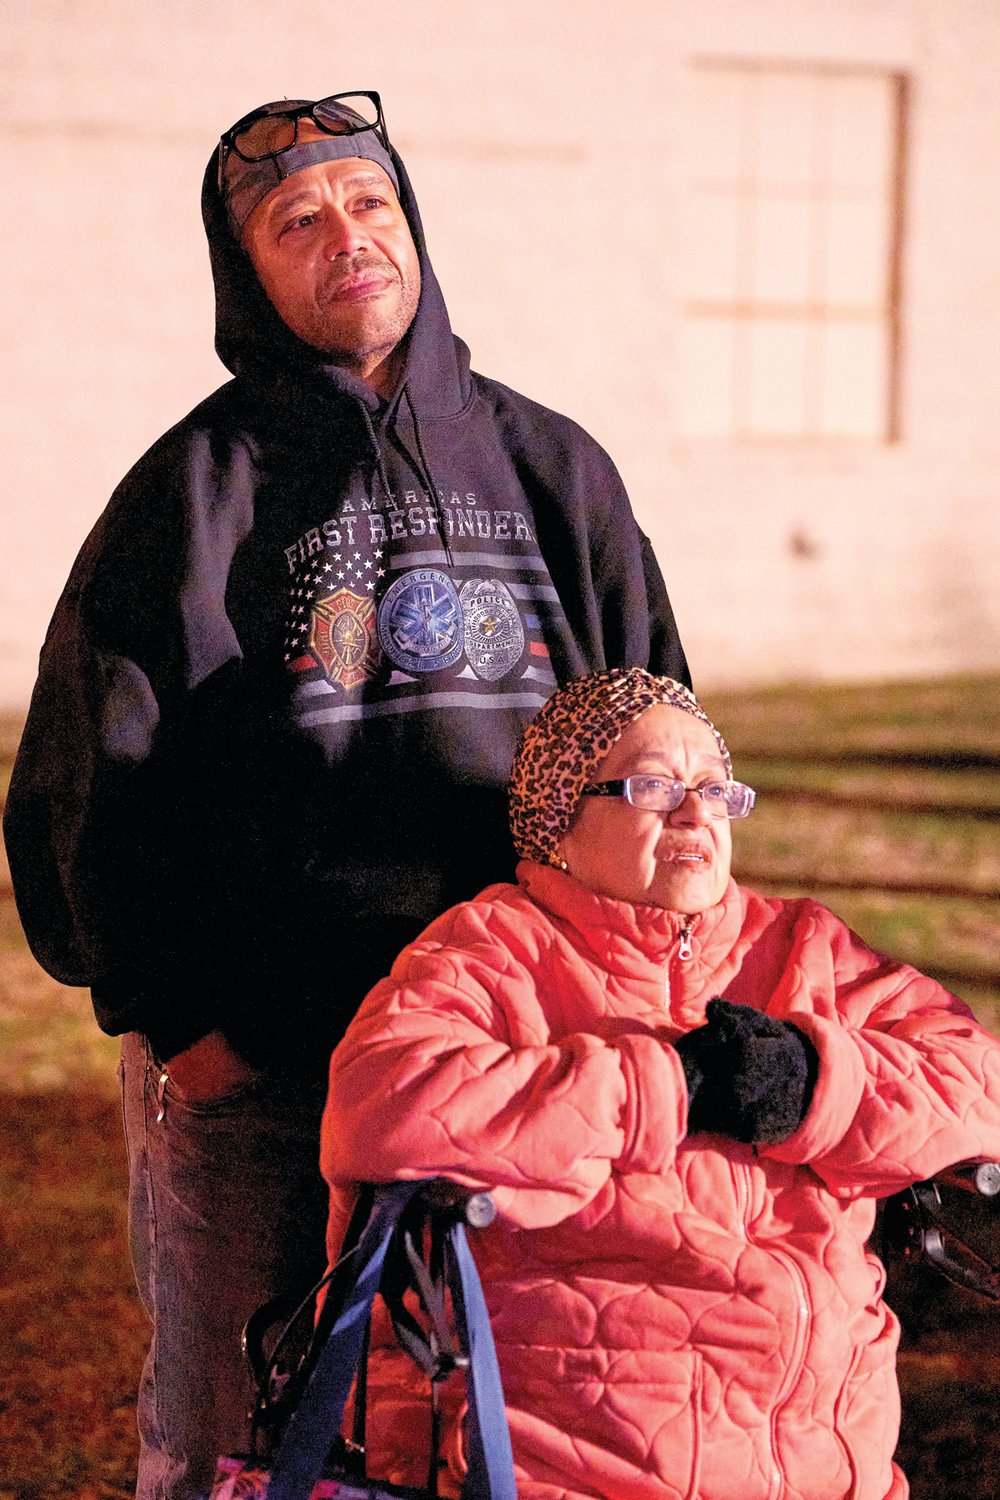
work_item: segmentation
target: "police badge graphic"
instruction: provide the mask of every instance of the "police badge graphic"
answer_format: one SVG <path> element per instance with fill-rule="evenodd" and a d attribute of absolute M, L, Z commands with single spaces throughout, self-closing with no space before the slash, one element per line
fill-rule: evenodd
<path fill-rule="evenodd" d="M 378 638 L 384 652 L 396 666 L 407 672 L 435 672 L 451 666 L 461 656 L 463 645 L 463 617 L 458 593 L 448 576 L 437 569 L 423 568 L 406 572 L 392 584 L 378 606 L 377 626 Z"/>
<path fill-rule="evenodd" d="M 472 579 L 462 586 L 460 601 L 464 620 L 465 652 L 472 667 L 478 678 L 493 681 L 505 676 L 521 658 L 525 641 L 524 629 L 514 600 L 505 585 L 497 579 Z"/>
<path fill-rule="evenodd" d="M 328 679 L 349 690 L 375 673 L 379 664 L 379 651 L 375 636 L 375 607 L 371 598 L 360 595 L 345 587 L 316 602 L 313 608 L 308 643 L 310 651 L 323 668 Z"/>

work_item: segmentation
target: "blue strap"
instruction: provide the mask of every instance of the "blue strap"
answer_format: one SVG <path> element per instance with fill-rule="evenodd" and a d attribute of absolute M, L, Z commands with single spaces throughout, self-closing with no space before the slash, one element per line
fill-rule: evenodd
<path fill-rule="evenodd" d="M 448 1245 L 458 1277 L 449 1277 L 459 1337 L 470 1358 L 466 1373 L 469 1418 L 468 1423 L 468 1469 L 462 1491 L 462 1500 L 516 1500 L 513 1459 L 501 1380 L 489 1317 L 476 1265 L 468 1245 L 464 1224 L 457 1222 L 448 1227 Z"/>
<path fill-rule="evenodd" d="M 371 1215 L 351 1258 L 354 1277 L 343 1293 L 340 1308 L 302 1396 L 294 1412 L 272 1462 L 268 1493 L 269 1500 L 307 1500 L 322 1471 L 331 1447 L 340 1430 L 346 1404 L 362 1354 L 365 1329 L 382 1273 L 387 1250 L 400 1214 L 422 1184 L 418 1183 L 392 1183 L 377 1193 Z"/>
<path fill-rule="evenodd" d="M 380 1283 L 387 1251 L 401 1213 L 424 1182 L 399 1182 L 377 1189 L 371 1215 L 351 1258 L 353 1278 L 341 1295 L 340 1307 L 309 1380 L 271 1464 L 268 1500 L 308 1500 L 323 1470 L 330 1449 L 341 1427 L 345 1407 L 362 1354 L 364 1335 L 373 1299 Z M 469 1409 L 469 1467 L 462 1493 L 464 1500 L 516 1500 L 513 1462 L 501 1383 L 489 1319 L 476 1267 L 461 1222 L 450 1225 L 446 1239 L 450 1255 L 449 1278 L 460 1338 L 470 1355 L 466 1374 Z"/>

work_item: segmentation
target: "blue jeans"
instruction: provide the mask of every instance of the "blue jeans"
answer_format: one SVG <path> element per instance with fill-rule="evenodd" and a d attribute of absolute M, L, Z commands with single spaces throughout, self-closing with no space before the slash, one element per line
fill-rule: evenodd
<path fill-rule="evenodd" d="M 137 1500 L 195 1500 L 208 1494 L 217 1456 L 247 1450 L 253 1387 L 240 1355 L 240 1331 L 251 1311 L 281 1291 L 322 1273 L 328 1193 L 318 1171 L 319 1126 L 326 1087 L 319 1081 L 260 1076 L 219 1098 L 193 1106 L 160 1086 L 160 1071 L 144 1037 L 132 1033 L 123 1039 L 120 1070 L 129 1172 L 129 1241 L 138 1290 L 154 1327 L 137 1397 L 140 1447 Z"/>

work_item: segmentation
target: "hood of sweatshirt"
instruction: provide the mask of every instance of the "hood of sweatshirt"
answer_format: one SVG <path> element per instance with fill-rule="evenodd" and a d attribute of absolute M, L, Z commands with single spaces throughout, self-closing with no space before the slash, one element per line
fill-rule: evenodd
<path fill-rule="evenodd" d="M 458 415 L 471 401 L 468 348 L 453 335 L 441 290 L 430 261 L 416 199 L 405 167 L 395 150 L 390 149 L 399 184 L 399 198 L 420 261 L 421 291 L 416 314 L 404 341 L 404 363 L 394 395 L 386 405 L 365 383 L 289 330 L 268 299 L 248 257 L 233 236 L 217 182 L 217 152 L 213 152 L 202 182 L 202 214 L 208 240 L 216 300 L 215 347 L 225 366 L 253 389 L 266 389 L 269 400 L 349 400 L 366 410 L 374 424 L 390 419 L 404 394 L 423 420 Z"/>

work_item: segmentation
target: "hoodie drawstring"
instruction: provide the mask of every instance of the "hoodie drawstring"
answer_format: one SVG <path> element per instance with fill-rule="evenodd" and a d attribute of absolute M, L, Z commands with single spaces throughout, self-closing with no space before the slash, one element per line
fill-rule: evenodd
<path fill-rule="evenodd" d="M 387 501 L 392 499 L 387 472 L 385 466 L 381 449 L 370 413 L 364 403 L 359 400 L 358 405 L 361 412 L 366 428 L 370 444 L 374 454 L 375 467 Z M 369 495 L 372 500 L 375 496 Z"/>
<path fill-rule="evenodd" d="M 427 489 L 431 506 L 437 521 L 438 533 L 449 567 L 453 567 L 454 561 L 447 534 L 437 487 L 432 474 L 423 443 L 418 416 L 407 384 L 403 385 L 401 396 L 405 395 L 410 412 L 422 480 Z M 387 501 L 394 504 L 380 442 L 369 410 L 363 402 L 359 401 L 358 406 L 361 412 L 375 460 L 375 467 Z"/>
<path fill-rule="evenodd" d="M 453 567 L 454 562 L 441 508 L 438 489 L 433 477 L 424 447 L 417 411 L 410 392 L 408 383 L 404 383 L 403 390 L 410 411 L 417 450 L 423 471 L 423 477 L 428 489 L 432 506 L 437 518 L 440 537 L 449 568 Z"/>

